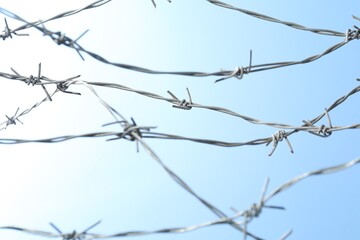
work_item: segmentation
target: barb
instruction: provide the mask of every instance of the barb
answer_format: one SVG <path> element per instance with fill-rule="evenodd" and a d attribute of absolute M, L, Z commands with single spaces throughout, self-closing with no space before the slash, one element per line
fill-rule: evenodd
<path fill-rule="evenodd" d="M 226 77 L 222 78 L 219 79 L 214 82 L 215 83 L 228 79 L 234 77 L 240 80 L 243 78 L 244 74 L 247 74 L 251 72 L 252 62 L 252 50 L 250 50 L 250 55 L 249 66 L 245 68 L 241 67 L 237 67 L 232 74 Z"/>
<path fill-rule="evenodd" d="M 293 230 L 290 230 L 284 234 L 280 239 L 281 240 L 285 240 L 292 234 Z"/>
<path fill-rule="evenodd" d="M 11 69 L 17 76 L 17 78 L 11 78 L 11 75 L 10 78 L 13 79 L 21 80 L 23 81 L 28 85 L 32 84 L 32 86 L 37 85 L 41 85 L 43 89 L 46 94 L 47 98 L 51 101 L 52 101 L 52 99 L 49 93 L 43 84 L 41 84 L 41 79 L 45 78 L 41 76 L 41 63 L 39 63 L 38 77 L 37 78 L 32 75 L 29 76 L 31 77 L 25 78 L 23 77 L 17 72 L 12 68 Z M 4 76 L 7 77 L 8 79 L 8 76 Z"/>
<path fill-rule="evenodd" d="M 359 21 L 360 21 L 360 18 L 354 15 L 352 15 L 353 18 Z"/>
<path fill-rule="evenodd" d="M 273 148 L 269 154 L 267 155 L 270 156 L 271 156 L 277 147 L 278 143 L 284 139 L 285 139 L 290 149 L 290 152 L 293 153 L 294 153 L 293 149 L 287 137 L 287 135 L 285 131 L 283 130 L 279 130 L 279 131 L 275 133 L 272 137 Z M 270 143 L 270 142 L 266 144 L 267 147 Z"/>
<path fill-rule="evenodd" d="M 360 31 L 359 27 L 358 27 L 354 25 L 353 27 L 356 29 L 351 30 L 353 29 L 348 29 L 348 31 L 346 33 L 345 41 L 346 43 L 352 40 L 353 40 L 357 39 L 356 40 L 360 38 Z"/>
<path fill-rule="evenodd" d="M 175 108 L 180 108 L 178 109 L 188 110 L 192 109 L 192 100 L 190 92 L 188 88 L 186 88 L 187 90 L 188 95 L 189 99 L 189 101 L 187 101 L 184 99 L 181 101 L 170 91 L 169 90 L 167 91 L 177 103 L 177 104 L 172 106 Z"/>
<path fill-rule="evenodd" d="M 97 222 L 89 227 L 83 231 L 79 233 L 78 233 L 75 231 L 71 232 L 73 233 L 63 234 L 62 232 L 57 226 L 50 222 L 49 224 L 56 230 L 63 239 L 64 240 L 78 240 L 87 239 L 85 238 L 89 235 L 88 232 L 90 230 L 102 222 L 100 221 Z"/>
<path fill-rule="evenodd" d="M 16 33 L 16 31 L 15 30 L 11 30 L 8 25 L 6 18 L 4 18 L 5 22 L 5 29 L 3 34 L 0 34 L 0 39 L 1 37 L 4 41 L 5 40 L 10 37 L 11 38 L 12 38 L 12 34 L 15 34 L 17 36 L 29 36 L 29 34 L 20 34 Z"/>
<path fill-rule="evenodd" d="M 19 107 L 18 107 L 15 113 L 12 117 L 7 117 L 9 116 L 5 115 L 8 120 L 7 122 L 6 120 L 6 126 L 4 128 L 5 130 L 7 127 L 7 126 L 12 125 L 10 124 L 16 125 L 16 121 L 17 121 L 23 124 L 19 119 L 19 116 L 17 116 L 18 110 L 19 112 Z M 0 130 L 2 130 L 1 128 Z"/>

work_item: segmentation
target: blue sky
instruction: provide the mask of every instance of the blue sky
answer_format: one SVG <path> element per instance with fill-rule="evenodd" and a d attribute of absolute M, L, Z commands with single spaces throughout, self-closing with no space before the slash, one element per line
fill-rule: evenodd
<path fill-rule="evenodd" d="M 173 181 L 163 169 L 141 148 L 138 154 L 135 143 L 123 140 L 107 142 L 105 138 L 75 140 L 54 144 L 2 145 L 0 161 L 0 226 L 14 226 L 46 231 L 54 231 L 48 223 L 53 222 L 64 232 L 81 231 L 99 220 L 103 222 L 91 231 L 106 234 L 137 230 L 151 230 L 195 225 L 218 219 L 207 208 Z M 112 61 L 166 71 L 195 71 L 214 72 L 222 69 L 229 70 L 248 65 L 251 50 L 254 64 L 303 59 L 316 54 L 343 40 L 343 38 L 319 35 L 260 20 L 231 10 L 218 7 L 206 1 L 173 1 L 157 0 L 156 10 L 150 0 L 137 1 L 112 1 L 103 6 L 44 24 L 49 29 L 62 32 L 74 39 L 86 30 L 90 30 L 79 42 L 83 47 Z M 320 114 L 336 100 L 358 86 L 359 73 L 357 55 L 360 50 L 356 40 L 312 63 L 249 74 L 240 80 L 233 78 L 214 84 L 219 77 L 185 77 L 170 75 L 152 75 L 129 71 L 104 64 L 84 54 L 84 62 L 74 50 L 58 45 L 34 29 L 27 29 L 28 37 L 15 36 L 0 43 L 0 72 L 11 73 L 10 67 L 25 76 L 36 75 L 41 61 L 43 75 L 53 79 L 64 79 L 81 74 L 81 80 L 116 83 L 168 97 L 168 89 L 180 99 L 187 98 L 186 87 L 190 89 L 193 101 L 200 104 L 224 107 L 244 115 L 270 122 L 278 122 L 298 126 Z M 285 142 L 281 142 L 272 156 L 268 157 L 271 147 L 263 145 L 227 148 L 183 141 L 144 139 L 164 163 L 190 185 L 194 191 L 230 216 L 234 214 L 230 207 L 243 211 L 257 201 L 266 178 L 270 177 L 269 192 L 290 179 L 302 173 L 346 162 L 359 157 L 359 135 L 356 129 L 334 132 L 329 138 L 322 138 L 303 132 L 288 137 L 295 151 L 291 154 Z M 268 204 L 285 207 L 286 211 L 266 209 L 248 225 L 248 231 L 265 239 L 278 239 L 291 228 L 293 232 L 289 239 L 357 239 L 359 235 L 359 168 L 355 167 L 335 174 L 311 177 L 270 200 Z M 156 132 L 170 133 L 190 137 L 238 142 L 272 136 L 278 129 L 249 123 L 241 119 L 216 112 L 195 108 L 189 111 L 172 108 L 171 104 L 124 91 L 96 87 L 96 91 L 107 102 L 128 119 L 132 116 L 139 125 L 157 126 Z M 52 102 L 47 102 L 20 119 L 25 124 L 12 125 L 0 133 L 0 138 L 36 139 L 101 131 L 122 131 L 118 126 L 101 126 L 115 120 L 84 86 L 71 86 L 69 90 L 81 92 L 81 96 L 57 93 Z M 232 5 L 311 27 L 328 29 L 344 32 L 358 23 L 351 15 L 359 15 L 357 1 L 347 1 L 341 5 L 322 1 L 300 1 L 296 2 L 268 1 L 229 1 Z M 1 123 L 19 108 L 25 110 L 46 96 L 39 86 L 30 86 L 1 78 Z M 84 0 L 55 2 L 38 0 L 27 3 L 5 0 L 0 6 L 30 21 L 48 18 L 68 10 L 80 8 L 92 2 Z M 227 239 L 242 238 L 242 234 L 228 225 L 219 225 L 181 234 L 157 234 L 136 238 L 141 239 Z M 354 95 L 330 113 L 333 125 L 344 126 L 357 123 L 360 115 L 358 95 Z M 17 239 L 34 240 L 44 238 L 2 229 L 0 239 Z M 7 18 L 10 29 L 20 26 L 20 22 Z M 327 124 L 325 117 L 319 124 Z"/>

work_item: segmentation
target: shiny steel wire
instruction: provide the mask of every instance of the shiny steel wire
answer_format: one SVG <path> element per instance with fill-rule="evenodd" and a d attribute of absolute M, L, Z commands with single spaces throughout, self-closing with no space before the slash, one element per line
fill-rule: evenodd
<path fill-rule="evenodd" d="M 320 53 L 301 60 L 268 63 L 262 64 L 252 65 L 251 60 L 249 65 L 245 67 L 236 67 L 235 70 L 230 70 L 210 72 L 190 71 L 170 71 L 154 70 L 142 67 L 110 61 L 94 52 L 87 50 L 77 43 L 77 42 L 87 31 L 74 40 L 63 33 L 59 31 L 54 32 L 44 27 L 44 23 L 57 19 L 75 14 L 87 9 L 98 7 L 112 1 L 108 0 L 106 1 L 98 1 L 83 8 L 63 13 L 42 21 L 29 22 L 17 15 L 5 9 L 0 7 L 0 12 L 7 16 L 25 23 L 25 24 L 11 31 L 7 26 L 5 33 L 11 36 L 11 34 L 21 30 L 33 27 L 40 31 L 45 35 L 48 36 L 59 45 L 64 45 L 75 50 L 83 60 L 84 58 L 81 53 L 85 53 L 97 60 L 103 63 L 129 70 L 150 74 L 167 74 L 184 76 L 199 77 L 217 76 L 222 78 L 216 80 L 215 82 L 219 82 L 234 77 L 242 79 L 245 74 L 249 74 L 255 72 L 263 71 L 300 64 L 304 64 L 312 62 L 338 49 L 351 41 L 359 38 L 359 28 L 348 29 L 344 34 L 336 31 L 323 29 L 308 28 L 298 24 L 280 20 L 254 12 L 238 8 L 216 0 L 206 0 L 215 5 L 239 11 L 252 16 L 265 20 L 280 23 L 298 29 L 331 36 L 344 37 L 344 40 L 332 46 Z M 3 38 L 7 38 L 8 36 L 4 34 Z"/>
<path fill-rule="evenodd" d="M 54 80 L 41 75 L 41 64 L 36 77 L 32 76 L 28 77 L 22 76 L 12 68 L 14 74 L 0 73 L 0 77 L 11 80 L 20 81 L 32 86 L 41 86 L 47 96 L 24 111 L 18 108 L 13 116 L 6 115 L 7 120 L 0 124 L 0 131 L 17 122 L 23 123 L 19 118 L 29 113 L 46 101 L 51 101 L 54 95 L 60 92 L 79 95 L 81 94 L 67 90 L 72 85 L 81 85 L 87 88 L 109 112 L 115 121 L 111 124 L 117 124 L 123 129 L 120 131 L 87 133 L 78 135 L 67 135 L 35 140 L 19 139 L 0 139 L 0 144 L 17 144 L 33 142 L 42 143 L 56 143 L 77 138 L 93 138 L 104 137 L 110 140 L 125 139 L 140 144 L 145 150 L 167 173 L 174 181 L 216 215 L 219 219 L 191 226 L 172 228 L 167 228 L 151 231 L 133 231 L 110 234 L 94 234 L 88 232 L 100 222 L 98 222 L 81 232 L 63 233 L 55 225 L 51 223 L 56 233 L 13 226 L 4 226 L 0 229 L 17 231 L 49 238 L 61 238 L 65 240 L 96 239 L 145 235 L 159 233 L 181 233 L 221 224 L 228 224 L 243 233 L 244 239 L 249 236 L 255 239 L 263 239 L 247 231 L 247 226 L 253 218 L 259 216 L 264 208 L 279 209 L 284 209 L 283 207 L 266 205 L 267 201 L 303 180 L 311 176 L 333 173 L 349 168 L 360 162 L 360 158 L 339 165 L 308 172 L 300 175 L 283 184 L 266 196 L 268 184 L 267 180 L 261 194 L 260 200 L 243 211 L 236 211 L 235 215 L 230 217 L 198 194 L 162 161 L 144 140 L 146 138 L 184 140 L 226 147 L 232 147 L 248 145 L 274 144 L 269 156 L 274 152 L 279 141 L 286 140 L 292 153 L 293 149 L 287 137 L 302 130 L 323 137 L 329 137 L 332 132 L 360 128 L 360 123 L 347 126 L 333 126 L 330 119 L 329 112 L 343 103 L 351 96 L 360 91 L 360 85 L 338 99 L 320 114 L 311 120 L 303 121 L 303 125 L 295 126 L 279 123 L 273 123 L 259 120 L 221 107 L 205 105 L 194 103 L 187 88 L 189 100 L 181 100 L 168 90 L 170 97 L 164 97 L 154 93 L 134 89 L 118 84 L 112 83 L 94 82 L 79 80 L 77 76 L 62 80 Z M 98 95 L 93 87 L 104 87 L 133 92 L 148 97 L 168 102 L 177 108 L 188 110 L 199 108 L 210 110 L 240 118 L 252 124 L 259 124 L 280 129 L 273 136 L 244 142 L 228 142 L 215 140 L 185 137 L 171 134 L 152 132 L 153 126 L 138 126 L 134 120 L 129 121 Z M 216 0 L 206 0 L 214 5 L 238 11 L 261 19 L 286 25 L 299 30 L 308 31 L 319 34 L 340 37 L 344 37 L 344 40 L 327 49 L 321 53 L 299 61 L 290 61 L 252 65 L 251 54 L 249 66 L 245 67 L 238 67 L 233 71 L 222 71 L 210 73 L 202 72 L 181 72 L 157 71 L 131 65 L 109 61 L 97 54 L 81 47 L 77 42 L 86 32 L 74 40 L 59 32 L 53 32 L 45 28 L 44 23 L 79 13 L 84 10 L 95 8 L 110 2 L 112 0 L 101 0 L 76 10 L 68 11 L 45 20 L 32 22 L 28 22 L 12 12 L 0 7 L 0 12 L 7 16 L 21 21 L 25 24 L 12 30 L 5 20 L 6 26 L 4 32 L 0 35 L 2 39 L 12 38 L 12 34 L 22 36 L 18 31 L 28 29 L 33 27 L 47 35 L 58 44 L 73 48 L 83 58 L 81 53 L 85 53 L 105 64 L 140 72 L 154 74 L 170 74 L 197 77 L 214 76 L 223 77 L 216 82 L 233 77 L 242 78 L 244 74 L 299 64 L 310 63 L 336 50 L 351 41 L 359 38 L 359 28 L 350 29 L 345 33 L 330 30 L 310 28 L 291 22 L 284 21 L 261 14 L 238 8 Z M 325 116 L 328 120 L 328 125 L 315 126 Z M 47 90 L 48 85 L 56 85 L 55 91 L 50 94 Z M 279 239 L 285 239 L 291 234 L 291 229 Z M 151 0 L 155 6 L 155 1 Z"/>
<path fill-rule="evenodd" d="M 21 81 L 29 85 L 31 79 L 33 85 L 47 86 L 52 84 L 57 86 L 56 91 L 50 95 L 52 96 L 61 91 L 66 93 L 79 94 L 66 90 L 72 85 L 83 85 L 90 89 L 93 93 L 97 95 L 94 89 L 89 86 L 103 87 L 132 92 L 151 98 L 168 102 L 174 104 L 173 106 L 182 109 L 189 110 L 193 108 L 199 108 L 218 112 L 240 118 L 250 123 L 269 126 L 279 129 L 274 135 L 267 137 L 241 142 L 229 142 L 216 140 L 187 137 L 171 134 L 159 133 L 148 131 L 142 133 L 142 138 L 150 138 L 180 140 L 184 140 L 224 147 L 237 147 L 249 145 L 266 145 L 273 144 L 273 148 L 269 155 L 272 155 L 280 141 L 286 140 L 291 152 L 294 151 L 288 139 L 289 136 L 297 132 L 308 132 L 317 136 L 324 137 L 330 136 L 332 132 L 360 128 L 360 124 L 358 123 L 346 126 L 333 126 L 330 119 L 329 113 L 344 102 L 351 96 L 360 91 L 360 86 L 357 86 L 348 93 L 336 100 L 320 114 L 314 118 L 308 121 L 303 120 L 304 124 L 300 126 L 296 126 L 280 123 L 274 123 L 261 120 L 241 114 L 225 108 L 215 106 L 211 106 L 193 103 L 190 93 L 188 89 L 189 100 L 179 100 L 172 92 L 168 91 L 172 98 L 168 98 L 157 94 L 141 90 L 133 89 L 116 83 L 96 82 L 90 82 L 82 80 L 78 80 L 79 75 L 63 80 L 53 80 L 39 74 L 38 78 L 21 76 L 17 72 L 16 74 L 0 73 L 0 76 L 12 80 Z M 97 137 L 101 136 L 105 137 L 113 136 L 113 139 L 120 139 L 123 133 L 109 132 L 94 133 L 56 137 L 52 138 L 35 140 L 13 139 L 0 139 L 0 144 L 11 144 L 33 142 L 46 142 L 51 143 L 70 140 L 76 138 L 93 137 Z M 35 104 L 28 109 L 21 112 L 16 111 L 15 115 L 8 117 L 6 121 L 0 123 L 0 131 L 12 124 L 16 124 L 17 119 L 19 122 L 19 117 L 23 116 L 31 111 L 50 98 L 44 98 L 43 100 Z M 323 124 L 318 126 L 314 125 L 321 120 L 325 115 L 328 119 L 328 123 L 327 127 Z M 113 108 L 108 105 L 107 107 L 112 112 L 116 112 Z"/>
<path fill-rule="evenodd" d="M 223 224 L 229 224 L 229 222 L 234 221 L 240 218 L 248 219 L 239 223 L 243 226 L 251 222 L 255 214 L 259 215 L 264 209 L 269 208 L 285 210 L 283 207 L 271 206 L 265 204 L 271 199 L 302 181 L 310 177 L 318 175 L 323 175 L 335 173 L 355 166 L 355 165 L 360 163 L 360 158 L 359 158 L 334 166 L 327 167 L 301 174 L 291 179 L 278 187 L 266 196 L 266 192 L 268 185 L 268 178 L 267 180 L 261 194 L 260 200 L 252 205 L 247 209 L 241 211 L 237 211 L 232 217 L 223 217 L 210 221 L 190 226 L 171 228 L 166 228 L 149 231 L 129 231 L 110 234 L 89 233 L 88 230 L 100 223 L 100 221 L 96 223 L 86 230 L 79 233 L 75 232 L 65 234 L 58 231 L 58 233 L 49 232 L 49 231 L 36 230 L 13 226 L 1 226 L 0 229 L 18 231 L 28 234 L 37 235 L 42 237 L 55 238 L 61 238 L 70 240 L 83 239 L 103 239 L 136 236 L 141 236 L 154 234 L 173 233 L 183 233 L 197 230 L 203 228 Z M 280 239 L 286 239 L 292 233 L 292 229 L 283 235 Z"/>

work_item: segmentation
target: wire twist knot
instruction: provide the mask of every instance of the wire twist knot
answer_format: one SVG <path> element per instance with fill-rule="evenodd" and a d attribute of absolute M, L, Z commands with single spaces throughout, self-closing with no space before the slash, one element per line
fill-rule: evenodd
<path fill-rule="evenodd" d="M 100 221 L 97 222 L 80 233 L 78 233 L 75 231 L 71 232 L 73 233 L 63 234 L 62 232 L 57 226 L 52 223 L 49 224 L 60 234 L 63 239 L 64 240 L 79 240 L 92 239 L 87 232 L 91 229 L 95 227 L 96 226 L 102 222 Z"/>
<path fill-rule="evenodd" d="M 60 31 L 56 32 L 52 32 L 52 31 L 46 29 L 44 25 L 43 25 L 41 30 L 44 34 L 45 35 L 50 36 L 50 37 L 56 44 L 60 45 L 64 45 L 71 48 L 75 49 L 83 61 L 84 59 L 80 52 L 82 48 L 80 46 L 77 42 L 80 38 L 84 36 L 89 30 L 87 30 L 80 35 L 79 37 L 74 40 L 73 40 Z"/>
<path fill-rule="evenodd" d="M 34 85 L 41 82 L 41 80 L 37 78 L 32 75 L 30 75 L 26 80 L 25 78 L 25 83 L 28 85 L 32 84 L 33 87 Z"/>
<path fill-rule="evenodd" d="M 331 127 L 328 127 L 323 124 L 319 127 L 319 128 L 318 132 L 316 133 L 320 135 L 321 134 L 325 137 L 330 136 L 332 134 Z"/>
<path fill-rule="evenodd" d="M 346 37 L 345 42 L 348 42 L 352 40 L 359 39 L 360 39 L 360 28 L 355 25 L 353 27 L 356 29 L 348 29 L 346 33 Z"/>
<path fill-rule="evenodd" d="M 5 115 L 8 120 L 7 119 L 6 126 L 4 128 L 5 130 L 7 127 L 7 126 L 12 125 L 16 125 L 16 121 L 21 122 L 19 123 L 23 124 L 18 118 L 20 117 L 18 116 L 17 116 L 19 109 L 18 107 L 15 113 L 12 117 L 8 117 L 10 116 Z"/>
<path fill-rule="evenodd" d="M 176 104 L 173 105 L 174 108 L 180 108 L 178 109 L 188 110 L 192 109 L 192 107 L 191 105 L 193 104 L 190 92 L 188 88 L 186 88 L 188 93 L 189 101 L 187 101 L 184 99 L 180 101 L 172 92 L 168 91 L 167 92 L 171 95 L 174 100 Z"/>
<path fill-rule="evenodd" d="M 266 144 L 267 147 L 272 141 L 273 145 L 273 148 L 269 154 L 267 155 L 270 156 L 271 156 L 277 147 L 278 143 L 284 140 L 285 139 L 289 147 L 291 153 L 293 153 L 294 152 L 289 140 L 288 141 L 287 134 L 284 130 L 280 130 L 274 134 L 273 135 L 271 141 Z"/>

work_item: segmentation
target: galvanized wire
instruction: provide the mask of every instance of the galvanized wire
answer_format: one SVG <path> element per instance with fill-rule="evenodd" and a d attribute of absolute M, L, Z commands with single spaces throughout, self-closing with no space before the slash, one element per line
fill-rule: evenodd
<path fill-rule="evenodd" d="M 166 166 L 156 154 L 147 144 L 143 139 L 143 130 L 148 130 L 154 127 L 149 127 L 137 126 L 134 120 L 130 122 L 118 112 L 99 96 L 95 90 L 90 85 L 85 82 L 80 83 L 88 88 L 98 100 L 109 112 L 113 117 L 116 121 L 113 123 L 117 123 L 123 128 L 123 132 L 114 134 L 105 132 L 99 133 L 92 133 L 80 135 L 71 135 L 45 139 L 32 141 L 33 140 L 19 140 L 3 139 L 3 143 L 10 144 L 27 143 L 32 142 L 51 143 L 55 143 L 81 137 L 100 137 L 112 135 L 132 141 L 136 141 L 136 142 L 141 144 L 148 153 L 168 174 L 173 180 L 189 193 L 201 202 L 205 206 L 215 214 L 219 217 L 228 217 L 222 211 L 203 198 L 199 196 L 196 192 L 192 190 L 190 186 L 184 181 L 175 173 L 171 169 Z M 243 228 L 234 222 L 230 220 L 229 224 L 236 229 L 243 232 L 247 235 L 259 240 L 262 239 L 248 232 L 243 230 Z M 77 239 L 82 236 L 74 234 L 70 236 L 77 236 L 67 239 Z M 73 81 L 80 82 L 79 80 L 70 80 Z"/>
<path fill-rule="evenodd" d="M 64 45 L 75 50 L 84 61 L 84 57 L 80 54 L 84 52 L 100 62 L 124 69 L 150 74 L 167 74 L 184 76 L 199 77 L 217 76 L 222 77 L 214 82 L 219 82 L 234 77 L 242 79 L 245 74 L 249 74 L 255 72 L 263 71 L 300 64 L 304 64 L 312 62 L 334 51 L 355 39 L 359 39 L 359 30 L 356 26 L 355 29 L 348 29 L 346 33 L 342 33 L 330 30 L 306 28 L 306 27 L 296 24 L 275 19 L 261 14 L 243 10 L 245 13 L 270 21 L 279 22 L 298 29 L 315 32 L 321 34 L 345 37 L 344 40 L 332 46 L 320 53 L 301 60 L 268 63 L 253 65 L 251 60 L 249 66 L 243 67 L 236 67 L 235 70 L 230 70 L 211 72 L 189 71 L 166 71 L 154 70 L 142 67 L 110 61 L 94 52 L 87 50 L 77 43 L 77 42 L 87 31 L 74 40 L 63 33 L 59 31 L 51 31 L 44 26 L 45 22 L 72 15 L 86 9 L 97 7 L 109 2 L 110 0 L 106 1 L 98 1 L 86 7 L 80 9 L 59 14 L 49 19 L 30 23 L 17 15 L 3 8 L 0 8 L 0 12 L 7 16 L 26 23 L 24 25 L 9 32 L 14 32 L 32 27 L 34 27 L 45 35 L 49 36 L 54 41 L 59 45 Z M 206 0 L 219 6 L 225 7 L 236 10 L 238 9 L 227 4 L 214 0 Z"/>
<path fill-rule="evenodd" d="M 0 8 L 0 12 L 7 16 L 25 23 L 25 24 L 16 28 L 12 30 L 10 30 L 11 33 L 15 33 L 19 31 L 33 27 L 38 28 L 39 25 L 42 25 L 47 22 L 66 17 L 82 12 L 82 11 L 90 9 L 99 7 L 112 1 L 113 0 L 98 0 L 84 7 L 74 10 L 67 11 L 57 15 L 44 20 L 40 20 L 32 22 L 29 22 L 25 20 L 16 14 L 1 7 Z"/>
<path fill-rule="evenodd" d="M 317 34 L 333 36 L 340 37 L 344 37 L 347 35 L 344 33 L 332 30 L 324 29 L 311 28 L 292 22 L 280 20 L 263 14 L 236 7 L 226 3 L 216 0 L 206 0 L 209 2 L 220 7 L 221 7 L 237 11 L 262 20 L 273 22 L 285 25 L 296 29 L 299 30 L 312 32 Z"/>
<path fill-rule="evenodd" d="M 204 198 L 200 196 L 183 180 L 163 162 L 144 140 L 146 138 L 184 140 L 226 147 L 267 144 L 273 143 L 273 148 L 269 155 L 273 153 L 280 141 L 286 140 L 292 153 L 293 149 L 288 139 L 293 133 L 304 131 L 323 137 L 328 137 L 335 131 L 360 128 L 360 123 L 346 126 L 333 126 L 328 113 L 360 90 L 360 86 L 356 87 L 347 94 L 337 100 L 323 112 L 312 120 L 306 121 L 300 126 L 294 126 L 285 124 L 268 122 L 249 117 L 224 108 L 193 103 L 189 89 L 188 94 L 189 100 L 181 100 L 168 90 L 171 98 L 163 97 L 154 93 L 133 89 L 119 84 L 109 83 L 90 82 L 79 80 L 77 76 L 63 80 L 53 80 L 41 75 L 41 64 L 36 77 L 32 76 L 28 77 L 22 76 L 12 69 L 15 74 L 0 73 L 0 76 L 12 80 L 21 81 L 29 85 L 41 86 L 47 97 L 23 111 L 18 108 L 13 116 L 6 115 L 7 120 L 0 124 L 2 130 L 17 121 L 22 123 L 19 118 L 29 113 L 47 100 L 51 101 L 53 96 L 59 92 L 71 94 L 81 94 L 67 90 L 72 84 L 79 84 L 88 88 L 98 100 L 109 112 L 115 121 L 110 124 L 118 124 L 123 131 L 101 132 L 89 133 L 77 135 L 67 135 L 35 140 L 17 139 L 0 139 L 0 144 L 16 144 L 33 142 L 42 143 L 56 143 L 77 138 L 92 138 L 105 137 L 109 140 L 125 139 L 141 144 L 150 157 L 154 159 L 176 183 L 193 196 L 217 216 L 217 220 L 207 222 L 192 226 L 173 228 L 168 228 L 152 231 L 139 231 L 123 232 L 109 235 L 103 234 L 92 234 L 87 232 L 101 222 L 96 223 L 80 233 L 75 232 L 64 234 L 61 230 L 51 223 L 57 233 L 29 229 L 11 226 L 0 227 L 2 229 L 18 231 L 39 236 L 72 240 L 138 236 L 159 233 L 181 233 L 221 224 L 228 224 L 243 233 L 245 238 L 249 236 L 255 239 L 263 239 L 248 232 L 246 227 L 255 217 L 259 216 L 263 208 L 284 209 L 283 207 L 266 205 L 268 201 L 276 195 L 286 190 L 307 177 L 337 172 L 351 167 L 360 162 L 358 159 L 339 165 L 305 173 L 298 176 L 283 184 L 268 195 L 266 195 L 268 184 L 267 180 L 261 194 L 260 200 L 245 210 L 239 211 L 233 216 L 229 217 L 223 212 Z M 185 137 L 172 134 L 152 132 L 153 126 L 138 126 L 134 120 L 129 121 L 99 96 L 92 86 L 105 87 L 134 92 L 148 97 L 165 101 L 172 103 L 174 107 L 186 110 L 194 108 L 202 108 L 234 116 L 254 124 L 259 124 L 282 129 L 287 129 L 292 131 L 279 130 L 273 136 L 244 142 L 228 142 L 215 140 Z M 300 30 L 309 31 L 320 34 L 341 37 L 345 37 L 344 41 L 338 43 L 321 53 L 299 61 L 291 61 L 252 65 L 252 54 L 250 58 L 250 63 L 248 67 L 239 67 L 232 71 L 222 71 L 210 73 L 200 72 L 176 72 L 158 71 L 110 61 L 93 52 L 84 49 L 77 42 L 86 32 L 74 41 L 60 32 L 53 32 L 45 28 L 44 23 L 57 19 L 79 13 L 84 10 L 98 7 L 111 1 L 100 0 L 80 9 L 65 12 L 43 21 L 29 22 L 15 14 L 2 8 L 0 10 L 3 14 L 26 23 L 22 26 L 11 30 L 6 21 L 6 28 L 0 37 L 4 39 L 11 38 L 12 34 L 19 35 L 18 31 L 33 27 L 51 37 L 57 44 L 66 46 L 75 49 L 83 59 L 81 51 L 102 62 L 118 67 L 145 73 L 158 74 L 169 74 L 198 77 L 209 76 L 222 76 L 217 82 L 232 77 L 242 78 L 244 74 L 311 62 L 316 60 L 336 50 L 351 41 L 359 38 L 359 31 L 357 27 L 344 33 L 323 29 L 308 28 L 298 24 L 280 20 L 250 11 L 234 7 L 216 0 L 207 0 L 212 4 L 238 11 L 265 20 L 283 24 Z M 328 119 L 328 125 L 315 126 L 325 115 Z M 56 84 L 56 90 L 51 94 L 47 91 L 46 85 Z M 280 238 L 285 239 L 291 234 L 291 230 Z M 237 221 L 241 216 L 243 221 Z"/>
<path fill-rule="evenodd" d="M 346 126 L 333 126 L 330 119 L 329 112 L 336 108 L 344 102 L 351 96 L 360 91 L 360 86 L 357 86 L 348 93 L 335 101 L 319 115 L 311 120 L 307 121 L 303 120 L 304 124 L 300 126 L 296 126 L 280 123 L 275 123 L 259 120 L 255 118 L 246 116 L 225 108 L 215 106 L 211 106 L 193 103 L 189 89 L 188 91 L 189 100 L 181 100 L 175 96 L 172 92 L 168 91 L 172 98 L 163 97 L 157 94 L 141 90 L 133 89 L 116 83 L 92 82 L 77 79 L 79 76 L 72 77 L 64 80 L 53 80 L 39 74 L 37 78 L 32 76 L 28 77 L 22 76 L 15 71 L 16 74 L 0 73 L 0 76 L 12 80 L 22 81 L 27 84 L 39 85 L 45 88 L 46 85 L 55 84 L 57 88 L 53 95 L 60 90 L 66 93 L 74 93 L 66 90 L 72 85 L 77 84 L 86 86 L 98 97 L 95 91 L 91 86 L 97 86 L 110 88 L 132 92 L 148 97 L 172 103 L 174 107 L 187 110 L 194 108 L 200 108 L 227 114 L 244 120 L 253 124 L 264 125 L 280 129 L 270 137 L 260 138 L 243 142 L 229 142 L 216 140 L 186 137 L 173 134 L 158 133 L 147 131 L 142 134 L 142 138 L 152 138 L 174 140 L 184 140 L 207 144 L 224 147 L 237 147 L 249 145 L 268 145 L 272 143 L 273 148 L 269 154 L 271 156 L 275 150 L 279 142 L 286 140 L 291 153 L 293 149 L 288 139 L 289 136 L 297 132 L 304 131 L 322 137 L 326 137 L 331 136 L 332 132 L 360 128 L 360 124 L 358 123 Z M 51 143 L 70 140 L 75 138 L 107 136 L 113 135 L 113 139 L 122 138 L 124 133 L 107 132 L 63 136 L 45 139 L 34 140 L 14 139 L 0 139 L 0 144 L 12 144 L 32 142 L 46 142 Z M 13 117 L 6 116 L 7 120 L 0 124 L 5 126 L 0 130 L 4 129 L 11 124 L 16 124 L 16 120 L 20 117 L 26 114 L 50 97 L 44 99 L 30 108 L 18 114 L 18 110 Z M 315 124 L 326 116 L 328 119 L 328 126 L 323 125 L 317 126 Z M 106 103 L 102 102 L 112 113 L 116 111 Z M 283 129 L 291 130 L 286 132 Z M 102 101 L 101 98 L 97 98 Z"/>
<path fill-rule="evenodd" d="M 323 168 L 317 170 L 304 173 L 297 176 L 284 183 L 274 190 L 268 195 L 266 195 L 269 180 L 267 179 L 263 188 L 259 202 L 252 204 L 249 208 L 242 211 L 237 211 L 237 213 L 230 217 L 222 217 L 215 220 L 189 226 L 172 228 L 166 228 L 150 231 L 129 231 L 110 234 L 89 233 L 88 231 L 95 226 L 100 223 L 100 221 L 80 233 L 74 232 L 65 234 L 58 230 L 57 233 L 39 230 L 35 230 L 13 226 L 2 226 L 0 229 L 5 230 L 19 231 L 28 234 L 51 238 L 61 238 L 69 240 L 84 239 L 102 239 L 137 236 L 142 236 L 154 234 L 175 233 L 184 233 L 201 229 L 207 227 L 224 224 L 228 224 L 240 218 L 244 218 L 244 221 L 238 223 L 244 226 L 252 221 L 254 217 L 259 216 L 263 210 L 267 208 L 284 210 L 284 208 L 276 206 L 266 205 L 266 203 L 279 194 L 285 191 L 300 182 L 312 176 L 319 175 L 323 175 L 335 173 L 352 167 L 360 163 L 360 158 L 359 158 L 334 166 Z M 280 239 L 284 240 L 292 233 L 292 229 L 283 235 Z M 56 230 L 57 227 L 53 226 Z"/>

